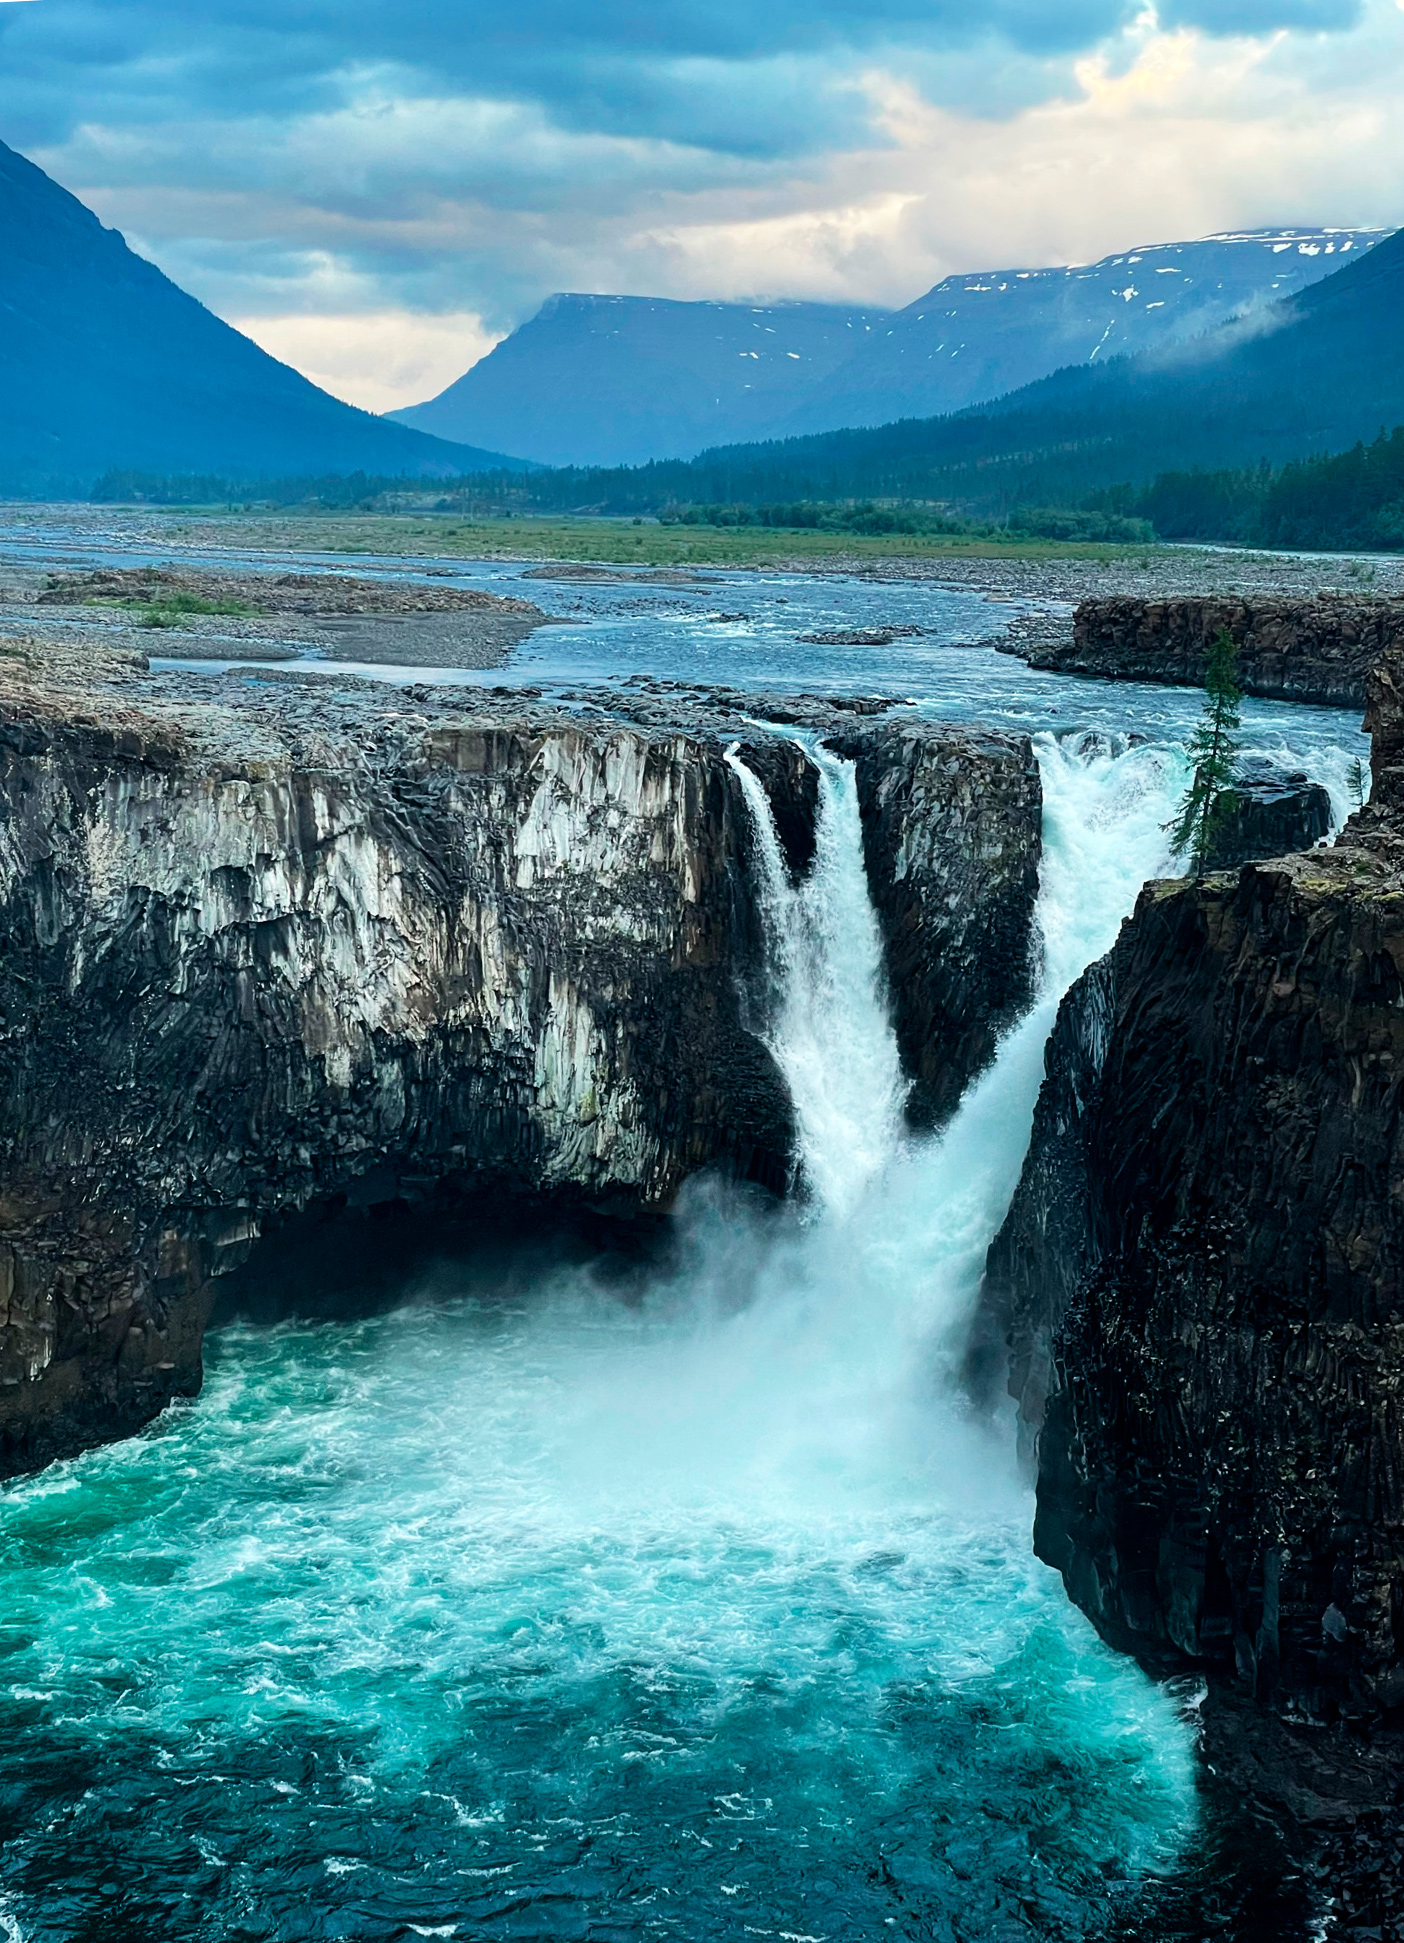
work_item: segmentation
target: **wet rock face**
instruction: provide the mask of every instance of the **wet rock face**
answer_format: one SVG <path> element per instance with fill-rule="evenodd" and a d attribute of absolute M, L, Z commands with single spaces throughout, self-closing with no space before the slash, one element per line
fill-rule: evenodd
<path fill-rule="evenodd" d="M 1404 603 L 1391 599 L 1323 594 L 1314 599 L 1197 597 L 1174 600 L 1148 600 L 1126 597 L 1085 600 L 1075 611 L 1073 641 L 1035 647 L 1025 655 L 1031 665 L 1057 672 L 1202 687 L 1208 643 L 1226 626 L 1240 645 L 1239 680 L 1248 694 L 1330 705 L 1355 706 L 1364 700 L 1366 671 L 1388 655 L 1404 651 Z"/>
<path fill-rule="evenodd" d="M 1235 806 L 1213 837 L 1205 865 L 1212 870 L 1234 869 L 1251 860 L 1280 856 L 1307 849 L 1330 833 L 1332 818 L 1330 794 L 1322 785 L 1312 783 L 1305 773 L 1287 770 L 1267 761 L 1240 762 L 1234 781 Z"/>
<path fill-rule="evenodd" d="M 1038 1439 L 1037 1546 L 1108 1640 L 1156 1666 L 1199 1664 L 1291 1712 L 1381 1720 L 1404 1708 L 1404 1010 L 1404 797 L 1392 752 L 1404 739 L 1393 685 L 1374 700 L 1376 795 L 1332 849 L 1248 865 L 1239 874 L 1148 886 L 1112 952 L 1066 997 L 1053 1038 L 1028 1163 L 1007 1223 L 991 1252 L 986 1283 L 987 1334 L 1008 1339 L 1027 1445 Z"/>
<path fill-rule="evenodd" d="M 884 939 L 899 1050 L 912 1083 L 907 1116 L 916 1127 L 937 1126 L 951 1115 L 970 1079 L 991 1062 L 999 1035 L 1032 1003 L 1037 944 L 1032 927 L 1040 857 L 1041 781 L 1031 746 L 1021 738 L 948 730 L 936 741 L 926 725 L 911 721 L 831 736 L 829 745 L 856 762 L 867 874 Z"/>
<path fill-rule="evenodd" d="M 1091 966 L 1062 1001 L 1045 1054 L 1046 1077 L 1036 1105 L 1028 1153 L 1010 1210 L 990 1249 L 966 1371 L 978 1400 L 987 1406 L 1002 1387 L 1016 1400 L 1020 1458 L 1032 1475 L 1047 1400 L 1054 1383 L 1055 1346 L 1065 1318 L 1098 1256 L 1093 1224 L 1090 1134 L 1114 1018 L 1112 958 Z"/>
<path fill-rule="evenodd" d="M 1397 1395 L 1404 1345 L 1397 1060 L 1404 1054 L 1399 969 L 1404 963 L 1396 866 L 1351 850 L 1247 868 L 1240 880 L 1149 892 L 1109 961 L 1110 1021 L 1104 1064 L 1079 1140 L 1091 1189 L 1083 1272 L 1056 1339 L 1054 1383 L 1040 1442 L 1037 1546 L 1110 1640 L 1141 1652 L 1234 1670 L 1257 1694 L 1320 1713 L 1394 1708 L 1404 1697 L 1400 1596 L 1404 1583 L 1404 1460 Z"/>
<path fill-rule="evenodd" d="M 471 714 L 431 695 L 318 700 L 315 688 L 260 683 L 246 712 L 226 706 L 236 680 L 205 688 L 222 700 L 148 703 L 135 665 L 116 664 L 111 693 L 3 683 L 0 715 L 0 1475 L 129 1431 L 200 1385 L 202 1333 L 218 1278 L 243 1263 L 267 1226 L 304 1207 L 412 1207 L 426 1223 L 471 1200 L 640 1214 L 665 1210 L 689 1173 L 711 1167 L 783 1192 L 792 1171 L 793 1111 L 763 1037 L 761 939 L 747 810 L 721 734 L 485 703 Z M 933 729 L 890 741 L 918 819 L 931 775 L 958 809 L 944 833 L 957 846 L 988 786 L 1037 853 L 1036 800 L 1029 821 L 1028 748 L 1011 738 L 958 788 L 965 742 Z M 812 856 L 817 777 L 802 748 L 746 729 L 795 872 Z M 935 908 L 965 879 L 940 842 L 921 848 L 915 829 L 894 839 L 901 872 Z M 980 1055 L 979 1035 L 952 1038 L 943 1089 L 956 1093 Z M 862 761 L 877 790 L 884 728 L 874 722 Z M 993 924 L 979 903 L 964 915 L 973 937 Z"/>

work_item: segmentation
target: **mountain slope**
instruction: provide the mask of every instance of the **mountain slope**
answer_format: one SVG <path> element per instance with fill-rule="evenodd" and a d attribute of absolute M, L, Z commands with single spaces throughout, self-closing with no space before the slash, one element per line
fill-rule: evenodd
<path fill-rule="evenodd" d="M 761 306 L 610 296 L 559 295 L 436 399 L 390 415 L 423 431 L 517 451 L 552 465 L 620 465 L 688 455 L 710 446 L 949 413 L 999 396 L 1072 363 L 1101 361 L 1196 335 L 1230 317 L 1293 292 L 1381 240 L 1382 230 L 1283 230 L 1245 233 L 1148 247 L 1081 266 L 950 276 L 903 312 L 796 303 Z"/>
<path fill-rule="evenodd" d="M 679 302 L 650 298 L 564 294 L 551 298 L 535 316 L 434 400 L 390 414 L 397 421 L 445 437 L 506 446 L 552 465 L 634 464 L 659 456 L 684 456 L 722 440 L 753 437 L 811 393 L 852 355 L 854 343 L 891 315 L 880 309 L 792 303 L 767 306 Z"/>
<path fill-rule="evenodd" d="M 1068 365 L 1105 362 L 1201 335 L 1235 314 L 1258 310 L 1315 282 L 1380 242 L 1389 231 L 1284 229 L 1238 233 L 1143 247 L 1081 266 L 989 272 L 949 277 L 873 331 L 826 384 L 771 431 L 788 435 L 946 414 L 1002 396 Z"/>
<path fill-rule="evenodd" d="M 0 143 L 0 485 L 11 490 L 81 487 L 112 466 L 170 474 L 188 471 L 239 477 L 309 472 L 456 473 L 503 462 L 497 455 L 466 450 L 390 423 L 334 399 L 205 310 L 33 164 Z"/>
<path fill-rule="evenodd" d="M 977 412 L 714 450 L 689 465 L 657 465 L 632 474 L 561 475 L 532 487 L 538 503 L 640 505 L 673 499 L 697 502 L 893 497 L 958 501 L 985 511 L 1070 499 L 1100 487 L 1180 469 L 1250 465 L 1346 448 L 1404 420 L 1404 232 L 1397 232 L 1342 270 L 1245 322 L 1231 322 L 1187 344 L 1102 365 L 1066 368 Z"/>

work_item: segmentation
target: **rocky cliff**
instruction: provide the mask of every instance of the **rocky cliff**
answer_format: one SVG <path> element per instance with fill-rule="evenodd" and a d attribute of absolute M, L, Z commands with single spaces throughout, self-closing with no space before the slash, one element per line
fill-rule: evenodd
<path fill-rule="evenodd" d="M 200 1382 L 201 1339 L 214 1285 L 290 1209 L 414 1205 L 428 1222 L 472 1196 L 638 1212 L 665 1209 L 689 1172 L 712 1167 L 783 1191 L 791 1168 L 791 1105 L 764 1041 L 751 836 L 726 747 L 740 739 L 771 797 L 793 870 L 812 855 L 815 777 L 803 747 L 732 718 L 725 708 L 674 698 L 669 725 L 586 704 L 569 715 L 516 695 L 291 680 L 149 676 L 137 659 L 72 650 L 65 668 L 40 646 L 10 643 L 0 683 L 0 1474 L 132 1429 Z M 940 1047 L 906 1033 L 915 1071 L 945 1100 L 987 1056 L 986 1023 L 1007 1001 L 1011 967 L 1028 964 L 1038 840 L 1038 785 L 1027 742 L 865 721 L 810 703 L 805 723 L 853 743 L 876 864 L 909 932 L 936 913 L 956 971 L 942 1011 L 922 1001 Z M 972 842 L 1022 861 L 983 899 L 967 854 Z M 982 938 L 1000 935 L 1009 959 L 982 992 L 973 970 Z"/>
<path fill-rule="evenodd" d="M 1404 1047 L 1404 717 L 1392 672 L 1372 679 L 1375 793 L 1332 848 L 1245 866 L 1239 873 L 1149 885 L 1111 953 L 1070 992 L 1058 1019 L 1023 1182 L 989 1262 L 985 1302 L 1012 1342 L 1012 1388 L 1038 1450 L 1037 1546 L 1108 1639 L 1158 1666 L 1199 1665 L 1295 1715 L 1381 1722 L 1404 1709 L 1404 1125 L 1400 1116 Z"/>
<path fill-rule="evenodd" d="M 1084 600 L 1075 612 L 1072 641 L 1035 645 L 1022 652 L 1031 665 L 1054 672 L 1190 686 L 1203 686 L 1207 645 L 1224 626 L 1240 645 L 1239 680 L 1248 694 L 1329 705 L 1356 706 L 1364 700 L 1365 673 L 1387 655 L 1404 652 L 1404 603 L 1390 599 L 1323 594 L 1309 600 L 1269 597 L 1199 597 L 1165 600 L 1124 597 Z"/>
<path fill-rule="evenodd" d="M 881 702 L 772 696 L 764 699 L 764 716 L 781 729 L 824 738 L 830 749 L 855 763 L 868 879 L 884 939 L 896 1034 L 911 1088 L 907 1114 L 913 1126 L 932 1127 L 950 1117 L 969 1079 L 991 1062 L 998 1039 L 1032 1002 L 1036 948 L 1030 919 L 1037 892 L 1042 793 L 1038 764 L 1028 741 L 969 727 L 938 726 Z M 766 782 L 791 867 L 803 871 L 812 856 L 818 773 L 812 770 L 777 787 L 773 765 L 792 744 L 783 737 L 755 738 L 756 697 L 733 690 L 680 691 L 675 683 L 639 680 L 598 700 L 653 728 L 681 720 L 698 733 L 742 738 L 750 763 Z M 1271 820 L 1267 795 L 1253 814 Z M 1291 809 L 1279 803 L 1278 817 L 1290 819 Z"/>
<path fill-rule="evenodd" d="M 1037 897 L 1039 849 L 1027 836 L 1040 817 L 1041 788 L 1036 759 L 1026 742 L 1015 759 L 1008 737 L 971 730 L 945 732 L 943 760 L 931 761 L 931 726 L 911 721 L 834 733 L 829 745 L 856 762 L 867 872 L 885 942 L 899 1049 L 912 1082 L 907 1117 L 917 1127 L 937 1126 L 952 1114 L 970 1077 L 991 1062 L 999 1037 L 1032 1002 L 1036 958 L 1029 917 Z"/>
<path fill-rule="evenodd" d="M 1242 758 L 1236 765 L 1233 784 L 1232 812 L 1223 818 L 1210 840 L 1205 862 L 1210 870 L 1234 869 L 1246 862 L 1306 849 L 1329 835 L 1333 818 L 1329 792 L 1322 784 L 1312 782 L 1304 772 L 1292 770 L 1266 758 Z"/>

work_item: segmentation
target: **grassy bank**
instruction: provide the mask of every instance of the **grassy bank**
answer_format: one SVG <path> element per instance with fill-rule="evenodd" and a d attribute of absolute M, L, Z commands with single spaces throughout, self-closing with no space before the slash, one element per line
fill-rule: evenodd
<path fill-rule="evenodd" d="M 1144 558 L 1160 549 L 1052 541 L 1015 535 L 987 537 L 930 534 L 869 536 L 789 529 L 676 526 L 600 518 L 471 520 L 451 514 L 311 513 L 305 511 L 234 513 L 203 509 L 103 508 L 108 519 L 143 520 L 155 536 L 186 543 L 347 555 L 523 559 L 645 566 L 814 567 L 836 562 L 955 558 L 1116 560 Z"/>

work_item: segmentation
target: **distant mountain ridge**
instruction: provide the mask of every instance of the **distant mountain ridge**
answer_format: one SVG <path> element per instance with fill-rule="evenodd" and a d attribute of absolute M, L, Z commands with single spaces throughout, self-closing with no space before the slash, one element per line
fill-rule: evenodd
<path fill-rule="evenodd" d="M 892 314 L 882 308 L 801 303 L 754 305 L 560 293 L 434 400 L 389 414 L 398 422 L 446 437 L 496 445 L 511 433 L 511 448 L 549 465 L 629 464 L 664 455 L 685 456 L 721 439 L 747 436 L 790 412 L 853 356 L 855 343 Z"/>
<path fill-rule="evenodd" d="M 1200 337 L 1111 362 L 1067 367 L 1032 385 L 962 414 L 719 448 L 687 464 L 658 463 L 639 472 L 545 475 L 531 486 L 537 504 L 605 504 L 617 509 L 676 501 L 757 503 L 873 497 L 948 501 L 995 513 L 1017 506 L 1067 504 L 1110 485 L 1143 483 L 1169 471 L 1253 466 L 1342 451 L 1404 421 L 1404 231 L 1396 231 L 1329 276 L 1245 319 L 1230 320 Z"/>
<path fill-rule="evenodd" d="M 765 306 L 560 294 L 436 399 L 390 415 L 427 432 L 511 449 L 551 465 L 622 465 L 690 455 L 709 447 L 948 414 L 994 399 L 1069 366 L 1179 343 L 1303 288 L 1388 236 L 1388 230 L 1287 228 L 1233 233 L 1124 251 L 1088 265 L 979 272 L 948 277 L 902 311 L 798 303 Z"/>
<path fill-rule="evenodd" d="M 394 424 L 335 399 L 213 315 L 127 246 L 123 238 L 28 160 L 0 142 L 0 490 L 80 490 L 109 468 L 250 478 L 295 472 L 368 472 L 425 476 L 520 464 L 497 453 L 469 450 Z"/>
<path fill-rule="evenodd" d="M 1192 339 L 1245 312 L 1258 310 L 1323 278 L 1391 233 L 1382 229 L 1289 229 L 1231 232 L 1192 241 L 1143 246 L 1083 265 L 950 276 L 888 321 L 822 391 L 769 433 L 782 436 L 948 414 L 997 399 L 1067 366 L 1102 363 Z"/>

